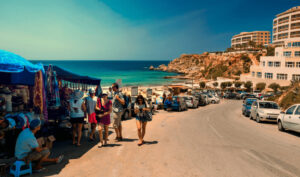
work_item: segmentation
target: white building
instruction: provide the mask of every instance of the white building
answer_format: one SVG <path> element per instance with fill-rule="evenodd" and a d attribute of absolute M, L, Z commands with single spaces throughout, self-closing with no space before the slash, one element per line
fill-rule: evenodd
<path fill-rule="evenodd" d="M 273 43 L 277 46 L 281 46 L 275 48 L 275 56 L 266 56 L 260 57 L 260 61 L 259 65 L 252 65 L 250 68 L 250 74 L 245 74 L 241 75 L 241 81 L 252 81 L 254 86 L 260 82 L 264 82 L 268 85 L 272 83 L 277 83 L 282 86 L 286 86 L 290 84 L 292 80 L 300 80 L 300 5 L 299 7 L 295 7 L 285 12 L 278 15 L 274 20 L 274 24 L 273 29 L 276 31 L 273 36 Z M 288 25 L 288 28 L 284 27 L 285 25 Z M 297 28 L 294 27 L 297 26 Z"/>

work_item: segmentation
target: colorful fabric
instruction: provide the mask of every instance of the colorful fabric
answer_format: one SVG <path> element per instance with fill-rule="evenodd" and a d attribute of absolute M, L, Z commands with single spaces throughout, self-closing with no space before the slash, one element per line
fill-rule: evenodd
<path fill-rule="evenodd" d="M 40 71 L 36 73 L 35 80 L 34 91 L 34 95 L 33 100 L 34 106 L 40 108 L 40 110 L 42 113 L 44 109 L 43 98 L 43 84 L 44 86 L 42 72 Z"/>

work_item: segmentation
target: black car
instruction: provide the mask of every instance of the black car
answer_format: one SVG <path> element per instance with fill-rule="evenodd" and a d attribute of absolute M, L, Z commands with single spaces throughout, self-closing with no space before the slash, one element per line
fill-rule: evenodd
<path fill-rule="evenodd" d="M 205 106 L 206 104 L 205 97 L 201 94 L 194 94 L 195 97 L 199 100 L 198 103 L 199 106 Z"/>

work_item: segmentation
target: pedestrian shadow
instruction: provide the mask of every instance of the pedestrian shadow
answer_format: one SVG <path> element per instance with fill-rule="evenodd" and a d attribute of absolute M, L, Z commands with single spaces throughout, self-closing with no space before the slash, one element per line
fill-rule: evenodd
<path fill-rule="evenodd" d="M 102 147 L 102 148 L 111 147 L 117 147 L 122 145 L 120 144 L 108 144 L 103 146 Z M 98 148 L 100 148 L 99 145 Z"/>
<path fill-rule="evenodd" d="M 149 145 L 158 144 L 158 141 L 144 141 L 145 146 L 146 145 Z"/>
<path fill-rule="evenodd" d="M 133 139 L 127 138 L 123 138 L 122 141 L 125 142 L 133 142 L 139 140 L 137 139 Z"/>

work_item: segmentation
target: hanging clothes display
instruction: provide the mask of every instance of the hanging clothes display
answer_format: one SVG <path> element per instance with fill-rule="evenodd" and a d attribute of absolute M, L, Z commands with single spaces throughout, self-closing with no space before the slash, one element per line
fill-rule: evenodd
<path fill-rule="evenodd" d="M 39 108 L 40 112 L 43 113 L 44 104 L 43 103 L 43 84 L 44 86 L 43 79 L 43 75 L 41 71 L 40 71 L 36 73 L 35 77 L 34 94 L 33 100 L 34 106 L 34 107 Z"/>
<path fill-rule="evenodd" d="M 52 65 L 49 65 L 47 72 L 47 84 L 46 88 L 47 92 L 47 99 L 48 107 L 51 108 L 59 108 L 61 105 L 59 91 L 59 87 L 55 71 L 53 71 Z"/>

